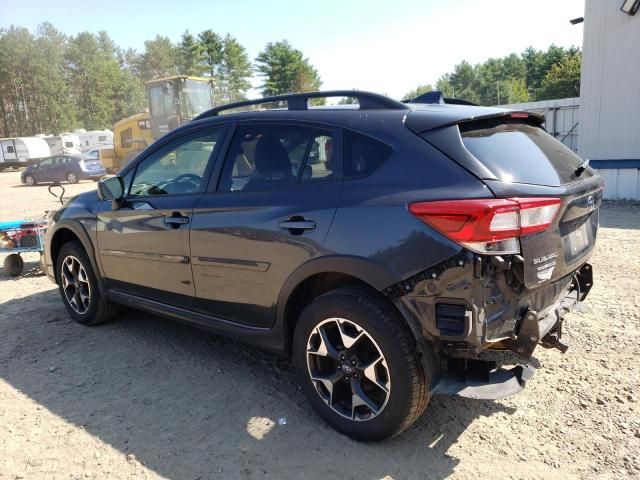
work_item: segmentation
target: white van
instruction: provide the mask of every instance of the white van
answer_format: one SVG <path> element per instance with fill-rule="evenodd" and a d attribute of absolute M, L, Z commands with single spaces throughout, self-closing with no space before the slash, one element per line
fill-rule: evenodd
<path fill-rule="evenodd" d="M 23 166 L 33 161 L 51 156 L 49 145 L 43 138 L 35 137 L 18 137 L 14 138 L 8 138 L 0 139 L 0 170 L 5 168 L 15 166 Z"/>

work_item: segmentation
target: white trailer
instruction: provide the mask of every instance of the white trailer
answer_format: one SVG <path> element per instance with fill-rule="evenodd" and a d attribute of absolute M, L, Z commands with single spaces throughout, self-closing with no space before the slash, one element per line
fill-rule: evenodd
<path fill-rule="evenodd" d="M 51 156 L 49 145 L 44 139 L 36 137 L 17 137 L 15 138 L 8 138 L 0 139 L 0 170 L 7 167 L 24 166 L 33 161 Z"/>
<path fill-rule="evenodd" d="M 98 146 L 106 146 L 113 145 L 113 132 L 109 130 L 101 130 L 87 131 L 81 129 L 75 130 L 74 134 L 79 136 L 80 147 L 83 152 Z"/>
<path fill-rule="evenodd" d="M 50 150 L 50 155 L 81 155 L 80 140 L 78 134 L 70 133 L 64 133 L 56 136 L 40 136 L 48 143 Z"/>

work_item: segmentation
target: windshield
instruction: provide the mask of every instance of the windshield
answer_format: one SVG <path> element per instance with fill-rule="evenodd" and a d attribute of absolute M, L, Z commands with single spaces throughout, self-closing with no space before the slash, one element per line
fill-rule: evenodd
<path fill-rule="evenodd" d="M 175 104 L 174 99 L 175 97 L 173 84 L 167 82 L 166 84 L 149 87 L 149 92 L 151 112 L 153 116 L 167 115 L 175 113 Z"/>
<path fill-rule="evenodd" d="M 187 80 L 184 84 L 181 94 L 182 111 L 182 115 L 191 118 L 213 107 L 210 82 L 206 81 Z"/>

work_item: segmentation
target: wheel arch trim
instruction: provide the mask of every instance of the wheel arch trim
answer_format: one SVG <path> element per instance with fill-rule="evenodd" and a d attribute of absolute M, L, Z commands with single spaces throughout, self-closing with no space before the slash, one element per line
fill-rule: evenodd
<path fill-rule="evenodd" d="M 99 288 L 102 289 L 102 272 L 95 254 L 95 250 L 88 234 L 82 223 L 76 220 L 68 219 L 62 219 L 55 223 L 50 234 L 47 236 L 51 239 L 47 243 L 47 248 L 52 264 L 55 278 L 57 284 L 57 275 L 56 266 L 54 263 L 54 256 L 51 250 L 54 239 L 65 230 L 70 231 L 79 240 L 86 252 L 95 275 L 98 280 Z"/>
<path fill-rule="evenodd" d="M 355 278 L 367 284 L 379 292 L 392 285 L 402 280 L 396 272 L 375 261 L 363 257 L 340 255 L 332 255 L 313 259 L 300 266 L 288 277 L 280 291 L 276 306 L 276 314 L 274 330 L 282 332 L 287 337 L 289 327 L 286 316 L 288 303 L 297 288 L 307 280 L 316 275 L 326 273 L 334 273 L 347 275 Z"/>

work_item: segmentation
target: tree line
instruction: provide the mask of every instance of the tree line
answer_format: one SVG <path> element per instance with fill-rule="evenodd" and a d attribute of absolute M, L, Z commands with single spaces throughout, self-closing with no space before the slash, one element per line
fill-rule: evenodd
<path fill-rule="evenodd" d="M 144 52 L 118 47 L 105 31 L 94 34 L 86 31 L 73 36 L 65 35 L 49 23 L 43 23 L 32 32 L 25 28 L 13 26 L 0 30 L 0 137 L 28 136 L 38 133 L 59 133 L 77 128 L 94 129 L 111 128 L 116 121 L 149 108 L 144 81 L 180 74 L 214 78 L 214 97 L 217 104 L 245 99 L 254 74 L 263 81 L 259 88 L 264 96 L 293 92 L 317 90 L 321 85 L 320 75 L 304 55 L 285 40 L 268 43 L 252 63 L 244 46 L 230 34 L 223 36 L 209 29 L 194 35 L 186 30 L 176 44 L 161 34 L 144 42 Z"/>
<path fill-rule="evenodd" d="M 492 58 L 482 63 L 472 66 L 468 61 L 463 61 L 455 66 L 452 72 L 446 73 L 437 80 L 435 88 L 430 85 L 421 85 L 406 94 L 404 99 L 412 99 L 425 92 L 438 89 L 447 97 L 464 99 L 482 105 L 495 105 L 526 102 L 580 96 L 580 75 L 582 56 L 580 49 L 575 47 L 565 48 L 552 45 L 545 51 L 529 47 L 520 54 L 514 53 L 501 58 Z"/>
<path fill-rule="evenodd" d="M 144 52 L 119 47 L 104 30 L 98 33 L 83 32 L 73 36 L 65 35 L 49 23 L 43 23 L 32 32 L 25 28 L 13 26 L 0 30 L 0 137 L 28 136 L 38 133 L 59 133 L 77 128 L 94 129 L 111 128 L 116 121 L 149 108 L 144 81 L 178 74 L 211 77 L 215 80 L 215 103 L 220 104 L 245 99 L 254 75 L 262 81 L 259 88 L 263 96 L 317 90 L 322 83 L 318 72 L 304 55 L 287 41 L 269 42 L 252 62 L 243 44 L 230 34 L 222 35 L 210 29 L 196 34 L 185 31 L 176 43 L 161 34 L 144 42 Z M 462 98 L 483 105 L 492 105 L 579 96 L 581 53 L 577 48 L 563 48 L 552 45 L 545 51 L 528 48 L 520 54 L 512 54 L 502 58 L 493 58 L 474 66 L 464 60 L 439 78 L 434 89 L 431 85 L 421 85 L 404 96 L 409 99 L 429 90 L 442 90 L 447 97 Z"/>

